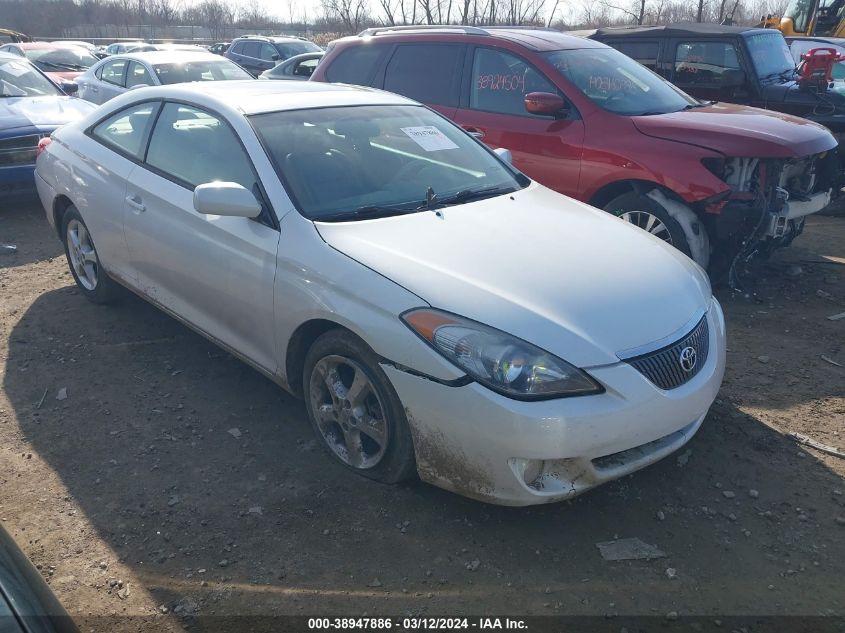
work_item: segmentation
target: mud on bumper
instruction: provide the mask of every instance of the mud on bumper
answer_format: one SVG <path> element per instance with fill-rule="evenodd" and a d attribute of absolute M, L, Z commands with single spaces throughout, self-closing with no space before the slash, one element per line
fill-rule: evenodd
<path fill-rule="evenodd" d="M 521 506 L 561 501 L 652 464 L 686 444 L 700 427 L 718 391 L 724 373 L 725 357 L 724 319 L 715 299 L 708 313 L 710 347 L 707 362 L 693 379 L 677 388 L 666 391 L 659 389 L 627 362 L 586 369 L 607 388 L 605 394 L 535 402 L 522 402 L 503 397 L 474 382 L 456 388 L 386 365 L 382 365 L 404 405 L 414 441 L 418 472 L 424 481 L 491 504 Z"/>

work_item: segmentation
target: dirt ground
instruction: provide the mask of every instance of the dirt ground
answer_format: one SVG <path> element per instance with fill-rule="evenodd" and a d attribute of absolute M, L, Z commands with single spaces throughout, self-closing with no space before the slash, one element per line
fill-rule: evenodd
<path fill-rule="evenodd" d="M 717 290 L 728 317 L 728 370 L 722 391 L 700 432 L 685 449 L 654 466 L 567 503 L 527 509 L 494 508 L 418 483 L 389 488 L 351 475 L 328 459 L 313 439 L 301 404 L 250 368 L 137 298 L 113 307 L 92 306 L 74 288 L 59 244 L 35 202 L 0 209 L 0 241 L 17 243 L 18 253 L 0 256 L 0 520 L 42 572 L 83 631 L 242 630 L 211 616 L 294 614 L 298 615 L 507 614 L 683 617 L 741 615 L 845 616 L 845 461 L 797 444 L 785 435 L 793 430 L 845 449 L 845 321 L 825 318 L 845 310 L 845 217 L 812 217 L 805 234 L 761 269 L 745 297 Z M 595 543 L 634 536 L 665 551 L 665 559 L 607 563 Z"/>

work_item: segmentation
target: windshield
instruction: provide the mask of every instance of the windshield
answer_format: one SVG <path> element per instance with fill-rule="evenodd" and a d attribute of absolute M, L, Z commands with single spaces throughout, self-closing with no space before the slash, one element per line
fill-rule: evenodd
<path fill-rule="evenodd" d="M 795 70 L 795 62 L 787 44 L 782 35 L 779 31 L 766 31 L 762 32 L 756 32 L 745 37 L 752 62 L 759 78 L 763 78 L 783 74 Z"/>
<path fill-rule="evenodd" d="M 454 204 L 517 190 L 531 182 L 507 167 L 478 142 L 451 123 L 422 106 L 385 106 L 339 107 L 278 112 L 251 116 L 251 123 L 303 215 L 314 220 L 352 220 L 367 210 L 385 215 L 418 211 L 429 203 Z"/>
<path fill-rule="evenodd" d="M 47 72 L 76 71 L 83 71 L 100 60 L 80 47 L 61 47 L 59 48 L 44 48 L 28 49 L 24 51 L 27 58 L 31 61 L 40 69 Z"/>
<path fill-rule="evenodd" d="M 161 85 L 177 83 L 228 80 L 241 80 L 252 79 L 252 76 L 235 64 L 226 60 L 206 60 L 193 62 L 157 64 L 153 67 Z"/>
<path fill-rule="evenodd" d="M 299 54 L 311 52 L 318 52 L 322 50 L 320 47 L 313 43 L 308 41 L 300 41 L 302 42 L 280 43 L 275 43 L 274 45 L 280 55 L 280 59 L 284 60 Z"/>
<path fill-rule="evenodd" d="M 24 61 L 8 60 L 2 59 L 0 63 L 0 97 L 26 97 L 52 95 L 58 95 L 62 94 L 55 85 Z"/>
<path fill-rule="evenodd" d="M 617 114 L 632 116 L 674 112 L 700 105 L 699 101 L 683 92 L 656 74 L 617 50 L 608 48 L 590 48 L 556 51 L 543 54 L 580 92 L 604 109 Z"/>

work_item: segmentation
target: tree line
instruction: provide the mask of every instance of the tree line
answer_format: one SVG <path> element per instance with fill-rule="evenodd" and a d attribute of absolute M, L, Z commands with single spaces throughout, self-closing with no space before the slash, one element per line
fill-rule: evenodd
<path fill-rule="evenodd" d="M 278 11 L 272 14 L 258 0 L 201 0 L 195 3 L 184 0 L 0 0 L 0 27 L 10 28 L 41 37 L 71 37 L 104 38 L 138 37 L 223 39 L 247 32 L 278 32 L 308 34 L 318 40 L 331 36 L 354 33 L 371 26 L 410 24 L 439 24 L 486 25 L 501 24 L 547 26 L 563 30 L 625 24 L 661 24 L 680 21 L 755 23 L 764 15 L 781 13 L 786 0 L 321 0 L 317 9 L 305 0 L 283 0 Z"/>

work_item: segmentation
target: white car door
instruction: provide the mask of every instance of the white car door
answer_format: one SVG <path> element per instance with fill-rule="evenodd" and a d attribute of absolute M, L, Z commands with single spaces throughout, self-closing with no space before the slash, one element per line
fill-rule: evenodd
<path fill-rule="evenodd" d="M 96 240 L 96 247 L 101 260 L 110 272 L 131 285 L 136 284 L 136 276 L 128 261 L 123 218 L 127 185 L 130 174 L 138 168 L 138 163 L 143 157 L 147 138 L 160 105 L 157 100 L 133 105 L 118 111 L 94 126 L 80 156 L 81 160 L 71 162 L 72 181 L 79 189 L 73 196 L 92 235 Z"/>
<path fill-rule="evenodd" d="M 253 219 L 199 214 L 193 208 L 193 189 L 200 184 L 216 181 L 236 182 L 261 195 L 252 163 L 231 127 L 219 117 L 198 108 L 182 104 L 165 103 L 151 135 L 144 165 L 132 172 L 128 183 L 124 224 L 131 265 L 138 275 L 140 289 L 153 300 L 268 371 L 275 372 L 273 300 L 277 250 L 280 234 L 267 204 L 261 218 Z"/>

